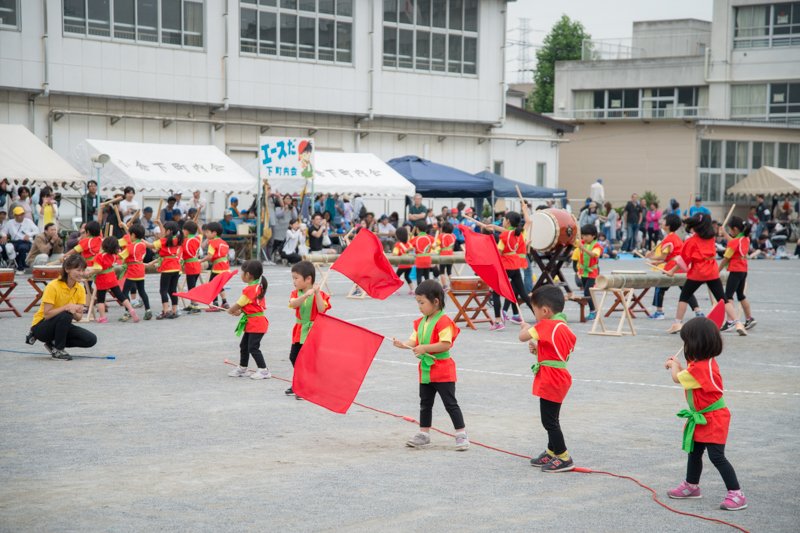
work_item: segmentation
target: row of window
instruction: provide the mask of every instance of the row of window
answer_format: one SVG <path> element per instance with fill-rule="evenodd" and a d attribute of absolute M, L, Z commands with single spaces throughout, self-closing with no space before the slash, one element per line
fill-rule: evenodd
<path fill-rule="evenodd" d="M 736 85 L 731 88 L 731 118 L 757 119 L 767 119 L 771 121 L 783 122 L 800 123 L 800 83 L 776 82 L 778 83 L 758 84 Z"/>
<path fill-rule="evenodd" d="M 383 0 L 384 10 L 383 20 L 387 23 L 406 25 L 430 29 L 434 28 L 473 32 L 477 32 L 478 20 L 478 8 L 479 0 Z"/>
<path fill-rule="evenodd" d="M 707 87 L 667 87 L 665 88 L 631 89 L 617 89 L 586 91 L 575 91 L 574 96 L 574 117 L 580 119 L 633 118 L 675 118 L 701 116 L 707 109 Z"/>
<path fill-rule="evenodd" d="M 800 169 L 800 143 L 784 143 L 753 141 L 736 141 L 702 140 L 700 145 L 698 192 L 707 202 L 721 202 L 724 195 L 725 201 L 731 201 L 733 197 L 724 192 L 747 176 L 752 170 L 756 170 L 764 166 L 772 166 L 791 169 Z"/>
<path fill-rule="evenodd" d="M 783 46 L 800 46 L 800 2 L 786 2 L 784 3 L 755 5 L 736 7 L 734 11 L 734 48 L 776 47 Z"/>
<path fill-rule="evenodd" d="M 17 0 L 0 0 L 0 27 L 18 28 L 18 11 Z"/>

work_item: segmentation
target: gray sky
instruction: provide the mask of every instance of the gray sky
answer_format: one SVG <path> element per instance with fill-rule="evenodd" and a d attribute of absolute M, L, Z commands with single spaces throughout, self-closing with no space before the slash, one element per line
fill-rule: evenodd
<path fill-rule="evenodd" d="M 520 27 L 519 18 L 528 18 L 531 31 L 528 36 L 528 41 L 535 45 L 540 45 L 549 31 L 563 14 L 581 22 L 593 38 L 611 39 L 631 37 L 632 25 L 634 21 L 683 18 L 695 18 L 711 21 L 713 0 L 671 0 L 667 2 L 647 0 L 518 0 L 509 3 L 508 24 L 509 32 L 506 39 L 513 42 L 507 51 L 507 73 L 509 82 L 516 82 L 519 65 L 518 57 L 520 34 L 516 29 Z M 529 68 L 535 67 L 535 48 L 528 48 Z"/>

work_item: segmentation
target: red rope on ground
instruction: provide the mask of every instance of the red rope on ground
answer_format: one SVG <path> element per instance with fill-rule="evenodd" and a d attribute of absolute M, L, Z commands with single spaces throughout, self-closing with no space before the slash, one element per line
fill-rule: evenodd
<path fill-rule="evenodd" d="M 749 531 L 743 527 L 733 523 L 718 519 L 697 514 L 681 511 L 670 506 L 659 500 L 656 490 L 646 485 L 637 479 L 630 476 L 623 475 L 605 471 L 594 470 L 586 467 L 576 467 L 572 472 L 590 474 L 597 474 L 609 476 L 630 481 L 650 492 L 653 501 L 662 507 L 674 513 L 681 515 L 699 519 L 724 525 L 745 533 L 749 533 Z M 397 414 L 360 403 L 354 401 L 353 404 L 366 409 L 395 418 L 398 418 L 414 424 L 419 425 L 418 421 L 412 417 Z M 517 453 L 499 448 L 479 442 L 470 440 L 471 444 L 501 453 L 524 459 L 530 459 L 533 457 L 526 455 Z M 455 435 L 432 426 L 431 429 L 439 433 L 447 436 L 454 437 Z M 286 382 L 291 383 L 291 380 L 273 375 L 273 378 Z M 226 359 L 224 363 L 234 366 L 239 366 Z"/>

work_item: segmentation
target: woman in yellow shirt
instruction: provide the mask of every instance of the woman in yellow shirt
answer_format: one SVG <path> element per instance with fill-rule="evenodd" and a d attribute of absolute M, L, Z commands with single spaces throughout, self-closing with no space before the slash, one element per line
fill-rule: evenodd
<path fill-rule="evenodd" d="M 90 348 L 96 344 L 97 338 L 93 333 L 75 325 L 72 321 L 80 321 L 83 315 L 86 296 L 83 284 L 86 262 L 82 256 L 76 254 L 68 257 L 64 260 L 60 277 L 48 283 L 43 293 L 40 307 L 33 318 L 31 329 L 26 338 L 27 344 L 33 344 L 38 340 L 44 343 L 45 347 L 54 359 L 71 360 L 71 356 L 64 350 L 68 347 Z"/>

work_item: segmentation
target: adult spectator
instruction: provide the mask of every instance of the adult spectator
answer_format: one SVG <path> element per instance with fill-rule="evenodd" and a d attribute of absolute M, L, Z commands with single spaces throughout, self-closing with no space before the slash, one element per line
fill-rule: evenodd
<path fill-rule="evenodd" d="M 626 238 L 621 249 L 624 251 L 633 251 L 636 245 L 637 236 L 643 215 L 638 199 L 638 194 L 635 193 L 631 195 L 631 200 L 628 201 L 624 209 L 626 228 Z"/>
<path fill-rule="evenodd" d="M 343 227 L 344 222 L 345 208 L 344 201 L 337 193 L 334 197 L 334 204 L 333 227 L 338 229 Z"/>
<path fill-rule="evenodd" d="M 0 208 L 6 210 L 10 208 L 11 195 L 11 191 L 9 189 L 10 183 L 7 178 L 3 178 L 0 182 Z"/>
<path fill-rule="evenodd" d="M 360 194 L 355 194 L 353 202 L 353 211 L 354 215 L 352 220 L 353 224 L 361 219 L 365 218 L 367 211 L 366 207 Z"/>
<path fill-rule="evenodd" d="M 201 195 L 201 191 L 198 189 L 193 191 L 193 196 L 189 202 L 190 208 L 195 208 L 200 214 L 198 219 L 202 222 L 206 222 L 206 215 L 207 203 L 205 199 Z"/>
<path fill-rule="evenodd" d="M 31 219 L 26 218 L 24 208 L 18 205 L 12 210 L 13 219 L 8 220 L 4 225 L 2 237 L 12 244 L 15 252 L 15 258 L 18 271 L 24 271 L 26 264 L 27 255 L 31 248 L 33 239 L 39 232 L 38 228 Z"/>
<path fill-rule="evenodd" d="M 231 197 L 229 201 L 230 201 L 230 206 L 231 207 L 227 208 L 227 212 L 231 213 L 232 217 L 234 217 L 238 218 L 239 216 L 239 210 L 238 206 L 239 202 L 237 197 Z"/>
<path fill-rule="evenodd" d="M 40 191 L 39 204 L 37 204 L 39 224 L 39 228 L 43 229 L 46 225 L 51 223 L 58 224 L 58 206 L 52 187 L 46 186 Z"/>
<path fill-rule="evenodd" d="M 606 202 L 604 206 L 605 210 L 605 214 L 599 218 L 603 223 L 603 231 L 610 246 L 613 246 L 617 239 L 617 227 L 619 220 L 619 215 L 610 202 Z"/>
<path fill-rule="evenodd" d="M 223 230 L 223 234 L 231 235 L 235 235 L 237 232 L 237 228 L 235 223 L 233 220 L 233 213 L 229 210 L 225 212 L 224 217 L 220 222 Z"/>
<path fill-rule="evenodd" d="M 123 193 L 124 198 L 119 204 L 118 208 L 120 215 L 125 223 L 128 223 L 131 219 L 139 210 L 139 204 L 135 200 L 135 191 L 133 187 L 129 186 L 124 188 Z"/>
<path fill-rule="evenodd" d="M 81 199 L 81 211 L 82 221 L 85 223 L 93 220 L 97 220 L 97 212 L 99 208 L 100 200 L 97 183 L 94 179 L 87 182 L 87 193 Z"/>
<path fill-rule="evenodd" d="M 309 243 L 309 250 L 312 252 L 320 252 L 323 248 L 323 237 L 328 231 L 328 223 L 323 219 L 323 215 L 317 211 L 312 218 L 312 224 L 309 230 L 309 235 L 308 239 Z"/>
<path fill-rule="evenodd" d="M 86 263 L 82 255 L 74 254 L 64 260 L 59 278 L 48 283 L 43 292 L 40 306 L 33 318 L 30 332 L 25 341 L 32 345 L 37 340 L 43 342 L 45 347 L 54 359 L 71 360 L 72 358 L 64 349 L 73 347 L 86 348 L 94 346 L 98 340 L 95 334 L 73 324 L 82 320 L 86 298 L 86 293 L 83 285 Z"/>
<path fill-rule="evenodd" d="M 174 216 L 173 211 L 174 211 L 177 200 L 174 196 L 170 196 L 167 200 L 167 206 L 162 209 L 159 215 L 159 219 L 162 224 L 173 220 Z"/>
<path fill-rule="evenodd" d="M 191 206 L 187 201 L 183 199 L 183 192 L 184 191 L 180 190 L 172 194 L 176 199 L 176 203 L 175 208 L 180 210 L 183 215 L 187 214 Z"/>
<path fill-rule="evenodd" d="M 277 254 L 279 255 L 285 243 L 287 230 L 288 230 L 290 221 L 298 218 L 292 207 L 292 197 L 288 194 L 283 196 L 275 195 L 272 201 L 274 208 L 274 215 L 270 215 L 270 223 L 273 224 L 272 247 L 269 253 L 272 258 Z"/>
<path fill-rule="evenodd" d="M 681 211 L 679 202 L 673 198 L 669 202 L 669 207 L 664 210 L 663 215 L 665 216 L 671 214 L 673 214 L 679 217 L 681 216 Z"/>
<path fill-rule="evenodd" d="M 51 222 L 44 226 L 44 231 L 34 237 L 26 262 L 27 266 L 36 266 L 45 265 L 50 262 L 55 262 L 60 261 L 63 256 L 63 242 L 58 233 L 58 229 L 57 225 Z"/>
<path fill-rule="evenodd" d="M 689 210 L 689 216 L 691 217 L 698 213 L 701 213 L 705 215 L 711 215 L 710 210 L 702 204 L 702 195 L 696 195 L 694 204 Z M 762 201 L 763 203 L 763 196 Z"/>
<path fill-rule="evenodd" d="M 378 222 L 377 229 L 377 234 L 381 242 L 386 246 L 390 246 L 394 241 L 396 229 L 389 221 L 389 217 L 383 213 Z"/>
<path fill-rule="evenodd" d="M 3 264 L 9 264 L 13 262 L 15 263 L 16 253 L 13 244 L 9 242 L 5 230 L 5 226 L 8 221 L 6 210 L 0 206 L 0 258 Z"/>
<path fill-rule="evenodd" d="M 153 208 L 148 206 L 143 209 L 142 213 L 142 217 L 140 221 L 145 230 L 145 235 L 144 240 L 147 242 L 152 243 L 160 237 L 161 230 L 160 226 L 156 224 L 153 218 Z M 152 249 L 148 247 L 145 253 L 144 262 L 147 263 L 152 261 L 155 257 L 155 253 Z"/>
<path fill-rule="evenodd" d="M 763 232 L 768 229 L 767 223 L 769 222 L 771 215 L 770 211 L 767 206 L 763 195 L 759 194 L 757 197 L 756 215 L 758 222 L 754 233 L 754 237 L 760 237 Z"/>
<path fill-rule="evenodd" d="M 593 201 L 588 204 L 588 208 L 580 212 L 579 220 L 579 224 L 582 228 L 585 225 L 590 225 L 597 226 L 597 224 L 599 217 L 597 210 L 597 204 Z"/>
<path fill-rule="evenodd" d="M 422 204 L 422 195 L 418 193 L 414 195 L 413 205 L 408 208 L 408 219 L 414 227 L 418 228 L 420 231 L 424 231 L 427 225 L 426 220 L 428 212 L 428 208 Z"/>
<path fill-rule="evenodd" d="M 292 219 L 287 230 L 285 243 L 281 251 L 281 257 L 290 264 L 294 264 L 302 260 L 300 253 L 300 246 L 305 243 L 305 234 L 298 219 Z"/>
<path fill-rule="evenodd" d="M 13 213 L 15 207 L 21 207 L 24 211 L 24 218 L 36 222 L 33 213 L 33 208 L 30 196 L 30 189 L 26 186 L 19 186 L 17 193 L 17 198 L 11 205 L 11 209 Z"/>
<path fill-rule="evenodd" d="M 661 233 L 660 222 L 662 215 L 661 211 L 658 208 L 658 202 L 651 202 L 650 208 L 646 214 L 646 225 L 645 225 L 647 236 L 647 242 L 646 247 L 648 251 L 654 249 L 657 244 L 661 239 Z"/>
<path fill-rule="evenodd" d="M 343 228 L 347 230 L 352 227 L 354 216 L 353 204 L 352 204 L 347 196 L 344 196 L 343 199 L 344 217 L 343 215 Z"/>
<path fill-rule="evenodd" d="M 603 182 L 603 178 L 598 178 L 590 187 L 590 197 L 593 202 L 598 206 L 603 205 L 605 201 L 605 196 Z"/>
<path fill-rule="evenodd" d="M 377 224 L 374 213 L 368 212 L 362 222 L 364 223 L 364 227 L 373 233 L 377 233 Z"/>

